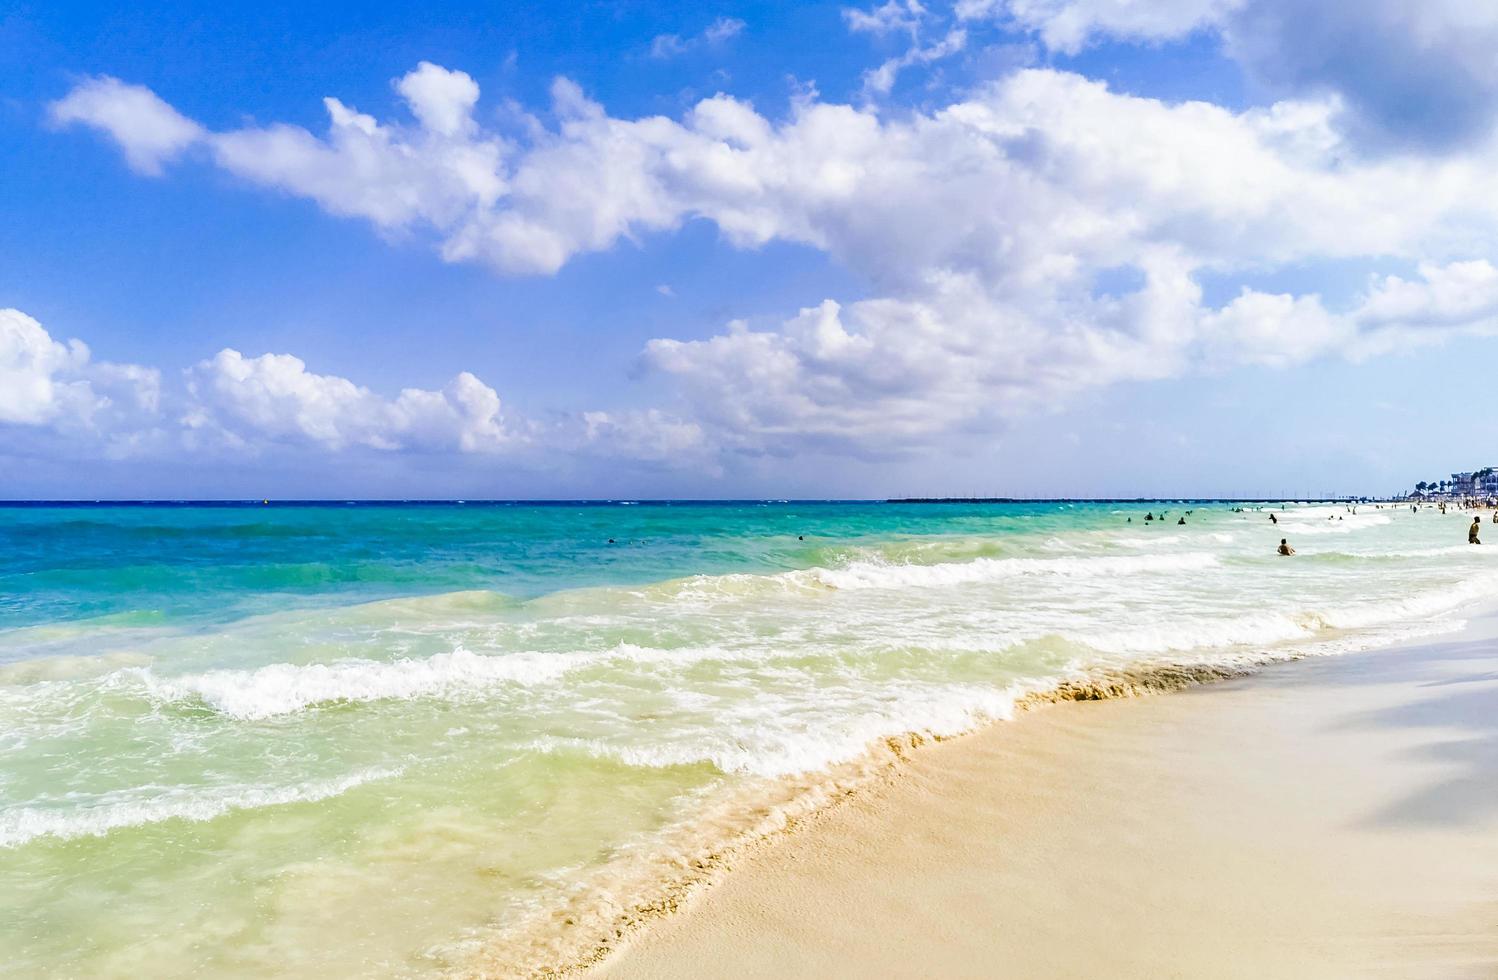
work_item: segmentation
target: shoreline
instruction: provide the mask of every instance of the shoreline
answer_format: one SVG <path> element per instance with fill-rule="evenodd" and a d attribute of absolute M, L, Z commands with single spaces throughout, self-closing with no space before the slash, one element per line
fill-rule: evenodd
<path fill-rule="evenodd" d="M 1438 621 L 1385 627 L 1372 637 L 1357 629 L 1305 644 L 1226 659 L 1161 659 L 1132 663 L 1093 663 L 1062 677 L 1015 690 L 1011 715 L 990 718 L 964 730 L 942 734 L 908 732 L 879 740 L 859 759 L 798 777 L 761 780 L 717 797 L 712 805 L 675 825 L 662 852 L 632 852 L 627 861 L 606 865 L 595 879 L 560 906 L 540 909 L 531 919 L 482 943 L 475 957 L 450 973 L 465 977 L 528 976 L 606 976 L 634 945 L 685 915 L 690 916 L 703 899 L 734 878 L 738 868 L 810 834 L 845 806 L 883 795 L 920 770 L 933 748 L 949 751 L 972 740 L 1010 737 L 1016 729 L 1034 725 L 1034 718 L 1069 702 L 1100 703 L 1129 702 L 1251 679 L 1264 672 L 1304 661 L 1339 661 L 1436 641 L 1458 629 L 1471 632 L 1471 621 L 1452 628 Z M 1498 609 L 1467 605 L 1468 619 L 1491 619 L 1493 635 L 1498 637 Z M 1021 727 L 1000 724 L 1023 720 Z"/>
<path fill-rule="evenodd" d="M 819 910 L 805 906 L 807 889 L 818 885 L 798 872 L 853 845 L 851 839 L 898 864 L 903 848 L 889 838 L 927 821 L 926 807 L 913 805 L 970 761 L 997 753 L 1013 767 L 1028 768 L 1033 785 L 1012 775 L 999 777 L 1009 795 L 1029 800 L 1068 785 L 1087 758 L 1066 760 L 1060 747 L 1083 736 L 1095 751 L 1098 737 L 1128 734 L 1148 740 L 1149 731 L 1138 731 L 1144 716 L 1168 719 L 1175 727 L 1210 720 L 1200 699 L 1219 697 L 1253 706 L 1278 692 L 1323 682 L 1326 674 L 1354 676 L 1388 661 L 1439 657 L 1434 651 L 1478 644 L 1498 669 L 1498 614 L 1474 609 L 1460 634 L 1397 639 L 1345 655 L 1279 654 L 1248 665 L 1163 664 L 1060 684 L 1018 699 L 1016 706 L 1025 716 L 1021 725 L 986 724 L 959 737 L 890 739 L 876 761 L 854 776 L 829 774 L 811 800 L 803 797 L 754 832 L 743 832 L 709 849 L 655 896 L 619 913 L 599 941 L 576 943 L 562 956 L 517 972 L 496 957 L 497 949 L 480 958 L 469 975 L 584 975 L 602 978 L 713 975 L 712 962 L 702 959 L 703 949 L 725 951 L 724 944 L 784 945 L 780 929 L 793 920 L 798 933 L 810 932 Z M 880 882 L 877 871 L 862 887 L 890 902 L 922 885 L 902 876 Z M 835 927 L 794 947 L 806 958 L 834 948 L 847 953 Z M 943 822 L 958 828 L 972 819 L 958 798 Z M 796 958 L 764 965 L 778 974 L 798 975 Z M 749 897 L 767 890 L 787 896 L 778 911 L 773 900 L 756 904 Z M 949 841 L 949 849 L 924 856 L 939 864 L 944 856 L 956 858 L 966 846 Z M 1063 701 L 1090 702 L 1061 711 L 1029 710 Z M 1072 862 L 1094 863 L 1099 858 L 1057 855 L 1061 872 Z M 869 921 L 863 924 L 879 935 L 900 922 Z M 1010 844 L 1028 849 L 1035 843 L 1021 833 Z M 1498 711 L 1498 672 L 1495 668 L 1491 707 Z M 1175 698 L 1139 698 L 1139 694 L 1182 692 Z M 1494 893 L 1498 897 L 1498 850 L 1494 850 Z M 947 963 L 941 970 L 962 973 L 961 963 Z M 1498 899 L 1494 899 L 1490 924 L 1498 924 Z M 1498 939 L 1494 939 L 1491 962 L 1498 963 Z M 982 778 L 966 790 L 984 789 Z M 736 961 L 735 976 L 747 974 Z"/>

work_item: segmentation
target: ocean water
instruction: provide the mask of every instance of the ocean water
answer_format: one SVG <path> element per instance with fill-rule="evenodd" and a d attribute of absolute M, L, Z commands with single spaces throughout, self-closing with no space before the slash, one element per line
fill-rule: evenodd
<path fill-rule="evenodd" d="M 837 767 L 855 765 L 890 736 L 957 733 L 1011 714 L 1016 698 L 1095 671 L 1166 661 L 1235 664 L 1302 654 L 1341 653 L 1455 625 L 1465 607 L 1498 587 L 1498 548 L 1465 545 L 1466 514 L 1318 504 L 1236 514 L 1227 504 L 961 504 L 769 503 L 638 505 L 534 505 L 0 508 L 0 974 L 28 976 L 421 975 L 566 952 L 566 944 L 610 923 L 722 834 L 743 832 Z M 1274 554 L 1282 535 L 1300 551 L 1292 560 Z"/>

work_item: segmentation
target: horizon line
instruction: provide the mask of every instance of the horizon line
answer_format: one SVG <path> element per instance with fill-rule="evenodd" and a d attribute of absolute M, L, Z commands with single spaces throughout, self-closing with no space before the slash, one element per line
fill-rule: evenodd
<path fill-rule="evenodd" d="M 1394 501 L 1406 498 L 1371 495 L 1316 495 L 1293 494 L 1227 497 L 1211 496 L 974 496 L 970 495 L 843 498 L 744 497 L 700 498 L 641 497 L 553 498 L 339 498 L 0 498 L 0 507 L 216 506 L 223 507 L 352 506 L 481 506 L 630 505 L 820 504 L 934 504 L 1117 503 L 1312 503 Z"/>

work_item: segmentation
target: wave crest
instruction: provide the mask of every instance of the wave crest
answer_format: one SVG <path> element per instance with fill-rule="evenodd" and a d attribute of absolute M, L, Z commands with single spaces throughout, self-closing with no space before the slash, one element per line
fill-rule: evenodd
<path fill-rule="evenodd" d="M 168 678 L 144 674 L 150 695 L 166 702 L 198 701 L 229 717 L 241 720 L 261 720 L 294 713 L 316 705 L 436 696 L 468 696 L 507 682 L 530 683 L 554 679 L 575 665 L 563 655 L 530 653 L 483 657 L 460 647 L 449 653 L 439 654 L 423 660 L 404 659 L 392 661 L 350 660 L 327 664 L 274 664 L 249 671 L 227 669 Z"/>
<path fill-rule="evenodd" d="M 397 768 L 369 768 L 338 778 L 305 782 L 285 787 L 237 786 L 209 789 L 178 788 L 162 793 L 159 787 L 150 787 L 150 798 L 117 798 L 126 794 L 110 794 L 93 806 L 63 811 L 35 806 L 20 806 L 0 810 L 0 848 L 13 848 L 43 836 L 63 840 L 105 835 L 115 830 L 179 819 L 194 822 L 206 822 L 230 812 L 329 799 L 366 783 L 396 777 L 404 770 Z"/>

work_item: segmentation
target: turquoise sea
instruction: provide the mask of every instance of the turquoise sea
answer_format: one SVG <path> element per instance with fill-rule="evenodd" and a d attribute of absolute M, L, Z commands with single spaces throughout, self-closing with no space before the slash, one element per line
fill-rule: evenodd
<path fill-rule="evenodd" d="M 1401 506 L 1275 505 L 1277 526 L 1259 506 L 1163 502 L 1118 504 L 648 503 L 0 507 L 0 974 L 22 976 L 428 975 L 485 962 L 522 965 L 571 954 L 727 837 L 761 831 L 900 735 L 954 734 L 1009 715 L 1017 698 L 1089 672 L 1163 661 L 1237 664 L 1305 654 L 1338 654 L 1456 625 L 1464 609 L 1498 587 L 1498 548 L 1465 545 L 1470 515 Z M 1300 553 L 1277 557 L 1281 536 Z"/>

